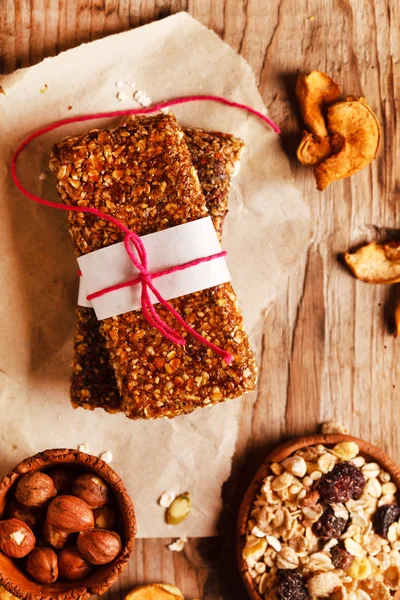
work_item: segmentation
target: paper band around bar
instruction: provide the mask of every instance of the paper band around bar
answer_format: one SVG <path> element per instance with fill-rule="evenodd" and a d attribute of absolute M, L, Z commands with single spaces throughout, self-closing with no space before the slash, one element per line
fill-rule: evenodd
<path fill-rule="evenodd" d="M 102 289 L 128 281 L 136 277 L 139 273 L 127 255 L 123 241 L 85 255 L 77 259 L 81 272 L 78 305 L 94 308 L 97 318 L 101 320 L 141 308 L 141 295 L 140 284 L 113 291 L 89 301 L 85 297 Z M 210 217 L 198 220 L 150 234 L 141 237 L 146 249 L 150 272 L 157 272 L 221 252 L 221 247 Z M 165 275 L 156 280 L 157 289 L 166 300 L 182 296 L 222 284 L 231 280 L 224 256 L 208 262 L 204 262 L 186 269 Z M 150 297 L 154 305 L 158 302 L 155 297 L 150 291 Z"/>

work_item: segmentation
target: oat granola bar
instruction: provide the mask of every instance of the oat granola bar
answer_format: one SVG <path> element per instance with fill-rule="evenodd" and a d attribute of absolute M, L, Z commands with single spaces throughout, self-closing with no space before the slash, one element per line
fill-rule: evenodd
<path fill-rule="evenodd" d="M 148 324 L 139 310 L 101 321 L 100 328 L 116 378 L 124 412 L 131 418 L 170 417 L 191 411 L 198 407 L 236 397 L 254 388 L 257 369 L 231 283 L 222 285 L 172 300 L 171 304 L 182 314 L 189 324 L 211 341 L 233 354 L 235 360 L 229 366 L 210 350 L 197 342 L 184 332 L 179 332 L 188 340 L 185 347 L 175 346 Z M 139 117 L 125 125 L 70 138 L 55 146 L 50 165 L 57 175 L 59 192 L 64 201 L 77 205 L 93 206 L 114 216 L 141 235 L 207 216 L 208 212 L 182 131 L 173 116 L 161 114 L 153 117 Z M 70 230 L 77 253 L 83 254 L 122 240 L 121 232 L 109 224 L 84 213 L 71 213 L 69 217 Z M 156 306 L 160 316 L 169 324 L 175 326 L 170 314 L 161 306 Z"/>
<path fill-rule="evenodd" d="M 78 306 L 76 310 L 77 314 L 74 346 L 73 369 L 70 394 L 72 406 L 93 409 L 101 406 L 110 413 L 121 411 L 121 402 L 113 370 L 110 365 L 104 339 L 99 330 L 99 323 L 93 309 Z M 217 233 L 221 236 L 223 223 L 227 210 L 229 189 L 235 165 L 239 160 L 244 147 L 243 141 L 229 134 L 184 128 L 185 137 L 191 156 L 193 164 L 196 169 L 209 212 Z"/>

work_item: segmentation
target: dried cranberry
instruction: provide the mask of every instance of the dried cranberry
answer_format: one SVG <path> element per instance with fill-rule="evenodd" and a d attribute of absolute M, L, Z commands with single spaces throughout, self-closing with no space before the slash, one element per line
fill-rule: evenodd
<path fill-rule="evenodd" d="M 362 493 L 366 482 L 363 474 L 361 470 L 351 463 L 347 462 L 342 462 L 335 465 L 333 469 L 322 477 L 318 486 L 318 490 L 323 501 L 329 504 L 346 502 L 351 499 L 359 499 Z"/>
<path fill-rule="evenodd" d="M 345 571 L 349 569 L 354 560 L 354 556 L 352 555 L 339 545 L 337 545 L 330 550 L 332 562 L 336 569 L 341 569 Z"/>
<path fill-rule="evenodd" d="M 277 595 L 280 600 L 306 600 L 309 598 L 305 583 L 303 578 L 299 572 L 292 570 L 279 570 L 277 576 Z"/>
<path fill-rule="evenodd" d="M 346 528 L 348 520 L 341 517 L 335 516 L 333 509 L 329 506 L 324 512 L 320 518 L 313 526 L 313 531 L 315 535 L 325 541 L 329 540 L 333 538 L 339 538 Z"/>
<path fill-rule="evenodd" d="M 379 507 L 374 515 L 373 522 L 374 528 L 376 533 L 382 537 L 387 538 L 388 530 L 391 524 L 398 520 L 400 513 L 400 507 L 396 505 L 384 505 Z"/>

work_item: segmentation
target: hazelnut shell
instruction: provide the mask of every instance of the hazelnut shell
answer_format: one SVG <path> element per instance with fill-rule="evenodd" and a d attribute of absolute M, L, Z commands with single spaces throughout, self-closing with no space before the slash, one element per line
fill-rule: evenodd
<path fill-rule="evenodd" d="M 45 514 L 45 509 L 30 508 L 23 505 L 19 503 L 16 500 L 12 499 L 7 503 L 6 512 L 6 516 L 9 518 L 15 518 L 26 523 L 32 530 L 36 527 L 43 521 Z"/>
<path fill-rule="evenodd" d="M 43 547 L 36 547 L 27 557 L 25 561 L 25 567 L 30 576 L 36 581 L 43 584 L 50 584 L 55 582 L 58 577 L 58 558 L 55 552 L 50 548 L 42 546 Z"/>
<path fill-rule="evenodd" d="M 14 518 L 11 519 L 0 521 L 0 550 L 9 557 L 16 558 L 23 558 L 32 551 L 35 546 L 36 540 L 32 530 L 24 522 Z"/>
<path fill-rule="evenodd" d="M 49 545 L 58 550 L 64 548 L 68 541 L 71 535 L 70 533 L 56 529 L 53 527 L 46 521 L 43 526 L 42 532 L 44 539 Z"/>
<path fill-rule="evenodd" d="M 59 495 L 66 495 L 71 494 L 72 485 L 76 476 L 75 472 L 70 469 L 62 467 L 56 467 L 46 472 L 47 474 L 53 481 L 55 487 Z"/>
<path fill-rule="evenodd" d="M 105 506 L 98 509 L 93 510 L 94 516 L 95 527 L 101 529 L 114 530 L 116 527 L 116 512 L 115 508 L 109 506 Z"/>
<path fill-rule="evenodd" d="M 106 483 L 101 478 L 94 474 L 87 473 L 78 477 L 74 482 L 72 488 L 72 494 L 80 498 L 88 504 L 93 509 L 100 508 L 109 502 L 111 498 L 110 490 Z"/>
<path fill-rule="evenodd" d="M 91 508 L 82 500 L 74 496 L 65 495 L 56 497 L 49 505 L 47 511 L 47 521 L 48 525 L 56 529 L 70 533 L 79 532 L 94 527 L 94 517 Z"/>
<path fill-rule="evenodd" d="M 92 529 L 80 533 L 77 540 L 77 546 L 79 551 L 86 560 L 92 564 L 97 565 L 107 564 L 115 559 L 121 551 L 122 547 L 120 536 L 116 533 L 111 531 L 100 529 Z"/>
<path fill-rule="evenodd" d="M 47 475 L 39 471 L 36 471 L 25 475 L 18 481 L 15 492 L 15 497 L 18 502 L 28 507 L 40 507 L 56 496 L 57 492 L 52 479 Z"/>
<path fill-rule="evenodd" d="M 64 548 L 59 554 L 59 570 L 60 578 L 70 581 L 75 581 L 80 580 L 88 575 L 93 570 L 93 566 L 84 559 L 76 548 Z"/>

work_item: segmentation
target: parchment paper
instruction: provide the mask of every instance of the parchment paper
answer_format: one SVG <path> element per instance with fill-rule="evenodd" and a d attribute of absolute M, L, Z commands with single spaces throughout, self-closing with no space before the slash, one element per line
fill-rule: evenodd
<path fill-rule="evenodd" d="M 32 67 L 1 78 L 0 111 L 0 201 L 2 210 L 0 268 L 2 286 L 0 313 L 1 348 L 0 363 L 0 400 L 1 472 L 6 472 L 21 459 L 46 448 L 71 447 L 87 442 L 93 455 L 110 449 L 115 457 L 112 464 L 124 480 L 136 506 L 140 537 L 213 536 L 221 505 L 220 492 L 222 483 L 229 477 L 236 439 L 238 417 L 242 402 L 252 402 L 254 395 L 169 421 L 131 422 L 123 416 L 70 408 L 68 394 L 77 286 L 76 266 L 64 213 L 35 205 L 19 194 L 13 186 L 8 171 L 12 150 L 31 131 L 51 121 L 74 115 L 138 106 L 131 94 L 137 88 L 149 94 L 153 102 L 188 94 L 218 94 L 265 110 L 249 65 L 214 34 L 183 12 L 161 21 L 79 47 Z M 310 232 L 308 211 L 292 181 L 288 162 L 280 147 L 279 137 L 260 121 L 246 113 L 212 103 L 196 103 L 173 110 L 182 124 L 235 133 L 246 141 L 247 149 L 230 196 L 230 210 L 224 234 L 232 280 L 240 300 L 251 339 L 259 353 L 263 313 L 278 291 L 279 285 L 296 265 L 308 243 Z M 47 171 L 50 149 L 55 140 L 90 128 L 86 122 L 47 135 L 25 153 L 20 170 L 25 184 L 33 191 L 56 201 L 55 183 L 51 175 L 44 182 L 38 176 Z M 157 498 L 165 490 L 192 492 L 194 508 L 188 519 L 178 527 L 164 524 L 164 510 L 157 505 Z M 125 101 L 117 100 L 116 81 L 133 83 L 123 86 Z"/>

